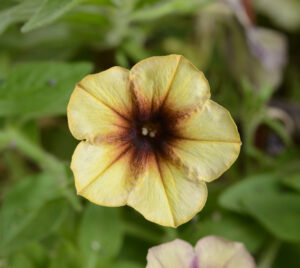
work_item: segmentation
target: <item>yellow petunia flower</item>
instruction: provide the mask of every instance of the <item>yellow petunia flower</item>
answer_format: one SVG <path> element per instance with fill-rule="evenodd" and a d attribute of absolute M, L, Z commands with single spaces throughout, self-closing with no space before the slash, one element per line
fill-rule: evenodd
<path fill-rule="evenodd" d="M 77 193 L 95 203 L 104 206 L 118 206 L 129 205 L 138 211 L 147 219 L 162 225 L 176 227 L 188 221 L 203 208 L 207 198 L 206 183 L 215 179 L 231 166 L 239 154 L 241 142 L 237 128 L 228 111 L 210 99 L 209 85 L 203 74 L 186 59 L 178 54 L 169 56 L 151 57 L 136 64 L 130 71 L 120 67 L 114 67 L 100 73 L 86 76 L 76 87 L 71 97 L 68 107 L 68 117 L 69 127 L 74 137 L 81 141 L 77 147 L 72 158 L 71 168 L 74 174 Z"/>
<path fill-rule="evenodd" d="M 254 260 L 242 243 L 234 242 L 215 236 L 208 236 L 199 240 L 194 248 L 188 243 L 179 239 L 153 247 L 154 248 L 149 249 L 147 257 L 147 264 L 146 268 L 255 268 L 256 265 Z"/>

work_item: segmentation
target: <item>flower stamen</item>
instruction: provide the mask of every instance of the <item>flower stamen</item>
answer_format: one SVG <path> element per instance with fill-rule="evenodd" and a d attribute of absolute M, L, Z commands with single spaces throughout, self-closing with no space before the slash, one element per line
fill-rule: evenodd
<path fill-rule="evenodd" d="M 157 130 L 152 127 L 147 126 L 143 126 L 141 129 L 141 132 L 143 136 L 148 136 L 152 138 L 155 138 L 157 133 Z"/>
<path fill-rule="evenodd" d="M 148 134 L 148 129 L 145 127 L 143 127 L 142 130 L 142 135 L 147 136 Z"/>
<path fill-rule="evenodd" d="M 151 131 L 149 134 L 150 137 L 153 138 L 156 136 L 156 131 Z"/>

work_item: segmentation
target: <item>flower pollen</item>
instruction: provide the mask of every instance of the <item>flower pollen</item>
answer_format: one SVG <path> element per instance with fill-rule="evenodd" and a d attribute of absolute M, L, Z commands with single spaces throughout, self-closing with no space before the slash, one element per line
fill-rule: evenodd
<path fill-rule="evenodd" d="M 149 132 L 147 128 L 145 127 L 143 127 L 142 130 L 142 135 L 147 136 Z"/>

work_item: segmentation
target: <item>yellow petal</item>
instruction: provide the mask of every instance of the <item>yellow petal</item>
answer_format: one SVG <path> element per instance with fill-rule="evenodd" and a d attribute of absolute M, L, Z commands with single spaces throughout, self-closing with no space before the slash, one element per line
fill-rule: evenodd
<path fill-rule="evenodd" d="M 132 83 L 133 89 L 136 96 L 142 118 L 147 118 L 163 106 L 166 109 L 170 109 L 177 112 L 184 113 L 197 108 L 201 107 L 206 100 L 210 95 L 210 91 L 208 83 L 203 74 L 187 60 L 183 57 L 179 55 L 172 55 L 168 56 L 152 57 L 137 63 L 130 71 L 130 79 Z"/>
<path fill-rule="evenodd" d="M 115 67 L 103 72 L 86 76 L 76 87 L 71 97 L 68 107 L 68 117 L 69 127 L 74 137 L 78 139 L 87 139 L 91 142 L 99 142 L 108 138 L 122 136 L 122 132 L 126 130 L 129 126 L 129 122 L 128 119 L 130 115 L 132 102 L 131 104 L 129 89 L 129 71 L 119 67 Z"/>
<path fill-rule="evenodd" d="M 82 87 L 92 95 L 94 96 L 103 103 L 110 107 L 111 109 L 115 110 L 123 116 L 129 119 L 131 118 L 132 105 L 132 101 L 130 91 L 129 71 L 124 68 L 116 66 L 109 69 L 105 71 L 99 73 L 86 76 L 79 84 Z"/>
<path fill-rule="evenodd" d="M 147 257 L 147 264 L 146 268 L 191 268 L 195 257 L 194 249 L 191 245 L 184 241 L 179 239 L 157 246 L 153 247 L 154 248 L 149 249 Z"/>
<path fill-rule="evenodd" d="M 177 139 L 170 143 L 174 158 L 184 165 L 188 170 L 191 173 L 198 178 L 208 182 L 217 178 L 233 164 L 239 154 L 241 144 L 239 134 L 236 126 L 227 110 L 221 106 L 210 100 L 208 100 L 202 110 L 195 113 L 186 119 L 179 121 L 176 126 L 176 131 Z"/>
<path fill-rule="evenodd" d="M 189 139 L 192 139 L 204 141 L 215 141 L 220 142 L 220 141 L 236 143 L 240 143 L 240 137 L 236 126 L 228 111 L 225 108 L 211 100 L 207 100 L 203 110 L 193 114 L 189 117 L 183 120 L 180 120 L 176 125 L 176 134 L 181 137 Z"/>
<path fill-rule="evenodd" d="M 195 248 L 198 261 L 198 266 L 202 268 L 208 268 L 212 267 L 217 268 L 255 268 L 255 264 L 252 256 L 248 253 L 243 244 L 236 242 L 232 242 L 219 237 L 213 236 L 208 236 L 198 241 L 198 242 Z"/>
<path fill-rule="evenodd" d="M 137 210 L 147 219 L 162 225 L 175 227 L 190 220 L 191 218 L 203 208 L 207 198 L 207 189 L 204 182 L 189 180 L 187 176 L 184 172 L 165 160 L 163 159 L 157 159 L 154 155 L 150 155 L 145 168 L 145 171 L 140 175 L 134 188 L 130 194 L 128 200 L 128 204 Z"/>
<path fill-rule="evenodd" d="M 127 200 L 128 194 L 132 188 L 134 182 L 130 176 L 130 169 L 128 165 L 131 158 L 131 153 L 128 144 L 114 144 L 92 145 L 86 142 L 82 142 L 77 146 L 72 159 L 71 168 L 74 174 L 76 188 L 78 193 L 94 203 L 105 206 L 118 206 L 125 205 Z"/>
<path fill-rule="evenodd" d="M 210 97 L 210 89 L 209 84 L 203 73 L 196 68 L 192 63 L 185 58 L 181 56 L 181 60 L 178 67 L 172 83 L 169 90 L 168 95 L 165 101 L 164 106 L 167 110 L 172 110 L 178 113 L 184 115 L 192 111 L 201 109 L 205 103 Z"/>

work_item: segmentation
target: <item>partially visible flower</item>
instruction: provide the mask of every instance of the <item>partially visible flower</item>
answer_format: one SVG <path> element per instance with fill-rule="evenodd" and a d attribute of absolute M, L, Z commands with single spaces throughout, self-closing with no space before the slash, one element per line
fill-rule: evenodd
<path fill-rule="evenodd" d="M 149 249 L 147 257 L 147 264 L 146 268 L 254 268 L 256 267 L 254 259 L 248 252 L 242 243 L 229 241 L 220 237 L 212 236 L 207 236 L 198 241 L 194 249 L 190 244 L 182 240 L 178 239 Z"/>
<path fill-rule="evenodd" d="M 77 192 L 94 203 L 105 206 L 122 206 L 127 204 L 143 214 L 145 218 L 158 224 L 175 227 L 188 221 L 203 208 L 207 198 L 206 183 L 217 178 L 232 165 L 238 156 L 241 144 L 238 131 L 228 111 L 210 99 L 209 85 L 202 72 L 198 71 L 187 59 L 178 55 L 154 57 L 141 61 L 130 70 L 119 67 L 114 67 L 101 73 L 85 77 L 76 87 L 71 97 L 68 107 L 68 117 L 69 127 L 73 135 L 81 141 L 74 153 L 71 165 L 74 175 Z"/>
<path fill-rule="evenodd" d="M 300 1 L 294 0 L 256 0 L 252 1 L 255 8 L 259 13 L 267 17 L 276 24 L 280 28 L 284 29 L 288 31 L 292 31 L 294 32 L 299 31 L 300 27 Z"/>
<path fill-rule="evenodd" d="M 282 79 L 283 68 L 285 67 L 287 60 L 287 41 L 285 35 L 277 31 L 266 28 L 256 26 L 247 12 L 245 1 L 239 0 L 223 0 L 227 5 L 231 7 L 237 18 L 241 24 L 244 28 L 247 41 L 249 47 L 252 54 L 261 62 L 269 77 L 268 81 L 271 87 L 277 87 L 280 83 Z"/>

